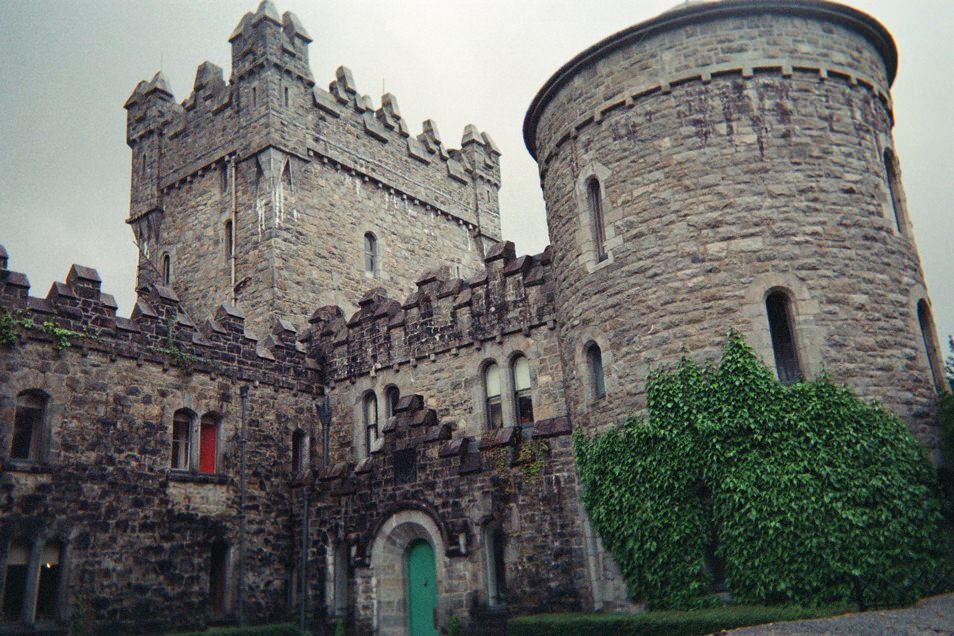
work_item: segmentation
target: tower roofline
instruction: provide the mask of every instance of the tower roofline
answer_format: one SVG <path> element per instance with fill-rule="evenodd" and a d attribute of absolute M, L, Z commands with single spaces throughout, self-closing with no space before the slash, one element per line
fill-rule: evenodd
<path fill-rule="evenodd" d="M 771 13 L 823 19 L 843 25 L 855 31 L 870 41 L 884 61 L 889 86 L 893 83 L 897 70 L 897 48 L 889 31 L 872 16 L 851 7 L 822 0 L 723 0 L 696 4 L 687 3 L 613 34 L 578 54 L 556 71 L 536 94 L 525 116 L 523 130 L 525 144 L 532 157 L 537 161 L 535 133 L 541 115 L 554 96 L 580 71 L 625 46 L 636 43 L 645 38 L 696 23 L 755 13 Z"/>

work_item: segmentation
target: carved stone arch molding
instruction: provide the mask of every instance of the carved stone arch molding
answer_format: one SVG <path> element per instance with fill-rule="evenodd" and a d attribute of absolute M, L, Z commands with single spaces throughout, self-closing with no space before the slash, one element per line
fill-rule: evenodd
<path fill-rule="evenodd" d="M 743 334 L 760 358 L 771 370 L 775 371 L 775 360 L 766 307 L 766 299 L 771 292 L 779 290 L 784 291 L 791 302 L 791 307 L 796 346 L 803 375 L 808 379 L 817 376 L 827 366 L 822 354 L 825 338 L 825 330 L 816 324 L 816 317 L 820 311 L 820 304 L 808 287 L 795 274 L 767 273 L 756 277 L 749 286 L 742 309 L 745 319 L 747 332 Z"/>
<path fill-rule="evenodd" d="M 407 636 L 407 604 L 405 578 L 405 553 L 416 540 L 424 540 L 433 547 L 437 594 L 438 614 L 443 615 L 441 604 L 451 591 L 449 584 L 445 536 L 432 513 L 420 507 L 402 509 L 384 518 L 377 525 L 370 548 L 371 589 L 372 623 L 375 633 L 393 636 Z"/>

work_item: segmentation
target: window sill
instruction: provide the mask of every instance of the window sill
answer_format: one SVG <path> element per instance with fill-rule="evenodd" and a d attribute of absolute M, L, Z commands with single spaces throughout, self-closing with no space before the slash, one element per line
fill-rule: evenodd
<path fill-rule="evenodd" d="M 39 463 L 31 460 L 15 459 L 7 459 L 0 466 L 0 471 L 5 472 L 16 472 L 38 474 L 50 474 L 54 469 L 51 465 Z"/>
<path fill-rule="evenodd" d="M 216 474 L 196 473 L 174 469 L 170 469 L 167 473 L 167 479 L 171 482 L 197 483 L 204 484 L 215 484 L 224 485 L 229 483 L 229 477 L 224 474 Z"/>

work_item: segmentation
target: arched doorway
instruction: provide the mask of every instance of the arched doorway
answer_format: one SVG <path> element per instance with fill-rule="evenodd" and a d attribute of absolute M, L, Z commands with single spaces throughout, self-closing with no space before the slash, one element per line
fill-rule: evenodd
<path fill-rule="evenodd" d="M 434 554 L 432 546 L 424 539 L 417 539 L 410 544 L 406 551 L 406 596 L 408 603 L 408 636 L 437 636 L 436 619 L 436 607 L 437 599 Z"/>

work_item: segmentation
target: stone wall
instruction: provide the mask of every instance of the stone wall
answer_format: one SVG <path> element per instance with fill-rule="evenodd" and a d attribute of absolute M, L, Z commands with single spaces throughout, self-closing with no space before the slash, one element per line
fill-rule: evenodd
<path fill-rule="evenodd" d="M 86 606 L 88 624 L 103 633 L 153 633 L 173 628 L 197 628 L 235 616 L 237 597 L 241 430 L 240 388 L 247 385 L 246 617 L 254 622 L 285 618 L 293 547 L 285 528 L 290 521 L 291 443 L 293 432 L 301 427 L 313 439 L 315 374 L 289 329 L 279 329 L 262 343 L 244 334 L 244 320 L 233 310 L 223 310 L 201 330 L 193 327 L 168 289 L 155 288 L 139 300 L 131 320 L 116 316 L 113 298 L 100 291 L 99 277 L 89 268 L 73 266 L 65 283 L 55 283 L 46 299 L 29 297 L 26 276 L 0 268 L 0 312 L 17 320 L 14 343 L 0 346 L 0 571 L 13 541 L 27 541 L 37 555 L 47 541 L 63 545 L 57 619 L 65 623 L 77 606 Z M 172 415 L 184 407 L 199 417 L 211 413 L 218 417 L 217 464 L 214 473 L 172 469 Z M 10 458 L 18 394 L 31 390 L 47 396 L 38 450 L 26 459 Z M 225 609 L 219 615 L 210 612 L 211 549 L 218 541 L 227 545 Z M 68 336 L 69 347 L 59 349 L 48 323 L 86 336 Z M 198 422 L 193 423 L 192 444 L 198 444 Z"/>

